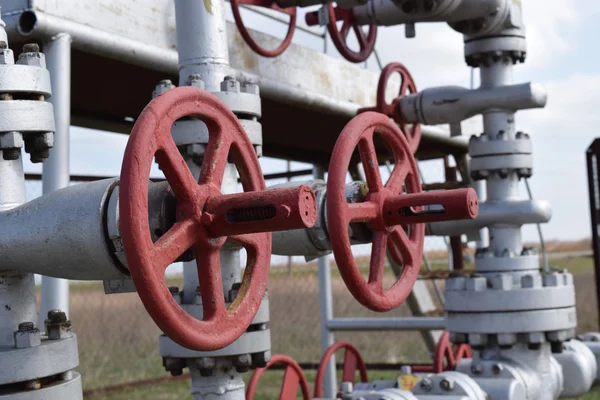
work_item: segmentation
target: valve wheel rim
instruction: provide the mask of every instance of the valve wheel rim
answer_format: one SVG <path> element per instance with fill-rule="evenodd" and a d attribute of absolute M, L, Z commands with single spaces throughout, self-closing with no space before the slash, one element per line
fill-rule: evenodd
<path fill-rule="evenodd" d="M 412 94 L 417 93 L 416 85 L 412 76 L 406 67 L 402 63 L 393 62 L 384 67 L 379 78 L 377 94 L 377 107 L 378 111 L 383 113 L 394 119 L 395 122 L 399 124 L 410 145 L 413 150 L 413 155 L 417 150 L 420 142 L 421 134 L 421 124 L 415 124 L 409 129 L 404 117 L 397 108 L 399 102 L 407 93 Z M 385 99 L 385 94 L 388 82 L 391 76 L 396 72 L 400 74 L 401 78 L 401 83 L 397 97 L 389 105 Z"/>
<path fill-rule="evenodd" d="M 292 41 L 296 26 L 297 14 L 297 7 L 292 7 L 282 8 L 277 5 L 275 1 L 269 0 L 230 0 L 233 15 L 235 23 L 242 37 L 249 47 L 257 53 L 265 57 L 272 58 L 280 55 L 288 48 Z M 260 46 L 251 36 L 242 19 L 239 7 L 240 4 L 259 6 L 279 11 L 290 16 L 288 30 L 284 39 L 276 49 L 266 49 Z"/>
<path fill-rule="evenodd" d="M 167 91 L 148 104 L 136 122 L 126 148 L 122 168 L 119 200 L 123 243 L 132 278 L 144 306 L 160 329 L 178 344 L 191 349 L 205 351 L 225 347 L 237 339 L 248 327 L 257 311 L 265 293 L 271 249 L 271 233 L 237 235 L 229 237 L 247 249 L 249 261 L 238 294 L 233 302 L 226 308 L 219 261 L 219 250 L 227 238 L 210 238 L 203 225 L 202 208 L 209 196 L 219 195 L 228 156 L 234 160 L 245 191 L 266 190 L 260 167 L 252 146 L 235 115 L 213 95 L 198 88 L 182 87 Z M 190 247 L 196 255 L 203 307 L 203 320 L 197 320 L 181 308 L 173 298 L 166 285 L 164 274 L 167 267 Z M 178 222 L 154 243 L 151 239 L 148 218 L 148 184 L 151 165 L 155 155 L 178 201 Z M 194 178 L 174 143 L 170 132 L 173 122 L 185 116 L 197 117 L 208 126 L 209 139 L 198 182 Z"/>
<path fill-rule="evenodd" d="M 330 346 L 323 355 L 316 373 L 315 382 L 314 397 L 319 398 L 323 397 L 323 386 L 326 372 L 330 359 L 339 349 L 345 349 L 342 378 L 342 382 L 355 382 L 356 371 L 360 372 L 361 382 L 366 383 L 368 380 L 366 365 L 358 349 L 349 342 L 345 341 L 339 341 Z"/>
<path fill-rule="evenodd" d="M 364 62 L 370 56 L 374 49 L 377 35 L 377 25 L 369 25 L 369 31 L 366 37 L 360 26 L 355 23 L 352 11 L 334 7 L 332 3 L 327 3 L 329 21 L 327 25 L 330 36 L 336 48 L 345 59 L 354 63 Z M 355 33 L 360 49 L 359 51 L 354 51 L 349 48 L 346 42 L 351 28 Z M 342 20 L 342 26 L 340 30 L 336 29 L 338 20 Z"/>
<path fill-rule="evenodd" d="M 279 398 L 282 400 L 295 399 L 297 391 L 298 385 L 300 386 L 304 400 L 311 400 L 308 382 L 300 366 L 290 357 L 283 355 L 276 354 L 271 357 L 271 359 L 264 368 L 256 368 L 247 385 L 246 396 L 246 400 L 253 400 L 259 380 L 266 371 L 272 366 L 278 364 L 283 364 L 287 366 L 285 370 Z"/>
<path fill-rule="evenodd" d="M 401 226 L 388 228 L 383 221 L 383 203 L 388 196 L 403 194 L 405 189 L 409 194 L 422 192 L 415 160 L 407 140 L 396 125 L 385 115 L 374 112 L 367 112 L 358 115 L 344 128 L 337 141 L 333 151 L 328 172 L 327 195 L 327 215 L 331 244 L 340 273 L 348 289 L 361 304 L 374 311 L 388 311 L 400 305 L 408 296 L 417 278 L 422 258 L 424 235 L 424 224 L 411 224 L 408 235 Z M 374 233 L 368 281 L 364 280 L 352 254 L 348 228 L 350 222 L 370 222 Z M 345 196 L 345 184 L 346 176 L 353 152 L 357 145 L 365 171 L 369 192 L 364 203 L 347 204 Z M 383 270 L 389 237 L 400 255 L 404 267 L 396 282 L 387 290 L 383 289 Z M 374 133 L 381 135 L 394 157 L 395 167 L 385 186 L 382 183 L 373 138 Z"/>

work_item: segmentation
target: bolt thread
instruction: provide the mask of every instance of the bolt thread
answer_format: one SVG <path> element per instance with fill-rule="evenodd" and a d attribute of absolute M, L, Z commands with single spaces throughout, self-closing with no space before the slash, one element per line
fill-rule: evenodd
<path fill-rule="evenodd" d="M 253 207 L 237 209 L 233 209 L 228 212 L 226 217 L 228 222 L 232 223 L 236 223 L 256 221 L 262 221 L 274 218 L 276 215 L 276 208 L 271 205 L 261 207 Z"/>
<path fill-rule="evenodd" d="M 28 52 L 39 52 L 40 50 L 40 48 L 38 44 L 36 43 L 28 43 L 23 46 L 23 52 L 27 53 Z"/>
<path fill-rule="evenodd" d="M 21 331 L 25 332 L 26 331 L 30 331 L 34 329 L 34 325 L 33 322 L 23 322 L 18 325 L 18 330 Z"/>
<path fill-rule="evenodd" d="M 18 160 L 20 157 L 21 153 L 21 149 L 17 148 L 13 148 L 15 149 L 3 149 L 2 151 L 2 155 L 4 160 Z"/>

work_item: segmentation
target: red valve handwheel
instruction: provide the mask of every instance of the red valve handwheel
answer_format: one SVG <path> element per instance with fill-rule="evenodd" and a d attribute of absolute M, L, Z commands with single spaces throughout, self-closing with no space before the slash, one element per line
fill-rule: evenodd
<path fill-rule="evenodd" d="M 393 119 L 397 123 L 399 124 L 415 154 L 420 143 L 421 133 L 421 124 L 415 124 L 409 129 L 405 121 L 398 108 L 398 104 L 401 98 L 407 94 L 412 94 L 417 92 L 416 86 L 412 77 L 408 70 L 403 64 L 394 62 L 387 65 L 383 68 L 379 79 L 377 93 L 377 103 L 375 107 L 359 109 L 358 113 L 369 111 L 374 111 L 382 113 Z M 387 85 L 390 77 L 396 72 L 400 74 L 401 78 L 401 82 L 398 95 L 389 105 L 386 101 L 385 97 Z"/>
<path fill-rule="evenodd" d="M 439 373 L 448 370 L 454 370 L 461 359 L 465 358 L 472 358 L 472 353 L 470 347 L 466 344 L 459 344 L 454 350 L 447 331 L 444 331 L 441 336 L 436 348 L 434 359 L 434 372 Z"/>
<path fill-rule="evenodd" d="M 344 341 L 340 341 L 335 343 L 327 349 L 323 355 L 318 368 L 315 379 L 314 397 L 318 398 L 323 397 L 323 387 L 326 371 L 330 360 L 337 350 L 343 349 L 345 350 L 344 355 L 342 378 L 342 382 L 355 382 L 356 374 L 357 370 L 360 374 L 361 382 L 368 382 L 366 366 L 358 349 L 348 342 Z"/>
<path fill-rule="evenodd" d="M 266 289 L 271 252 L 271 233 L 260 233 L 229 236 L 247 250 L 248 261 L 238 294 L 230 306 L 226 308 L 220 268 L 219 251 L 228 237 L 211 237 L 205 228 L 208 222 L 203 219 L 203 207 L 209 197 L 221 196 L 220 189 L 228 158 L 235 163 L 245 191 L 265 190 L 265 184 L 259 163 L 252 145 L 235 115 L 211 93 L 192 87 L 181 87 L 167 91 L 150 102 L 136 121 L 126 148 L 122 167 L 119 199 L 122 237 L 129 268 L 138 293 L 147 311 L 161 330 L 178 344 L 194 350 L 207 351 L 222 348 L 234 342 L 247 328 L 256 314 Z M 198 321 L 180 307 L 169 292 L 164 276 L 166 268 L 190 247 L 194 251 L 197 263 L 204 318 Z M 154 243 L 152 243 L 148 217 L 148 182 L 154 156 L 177 198 L 177 223 Z M 209 138 L 198 182 L 193 177 L 171 137 L 171 127 L 175 121 L 186 116 L 198 118 L 208 126 Z"/>
<path fill-rule="evenodd" d="M 287 366 L 284 375 L 279 400 L 291 400 L 296 398 L 299 384 L 302 394 L 304 400 L 311 400 L 310 392 L 307 380 L 301 368 L 294 360 L 287 356 L 283 355 L 273 355 L 265 368 L 257 368 L 252 375 L 248 383 L 246 391 L 246 400 L 253 400 L 259 380 L 266 371 L 272 366 L 276 364 L 283 364 Z"/>
<path fill-rule="evenodd" d="M 276 57 L 283 53 L 290 45 L 295 31 L 296 23 L 296 7 L 280 8 L 274 0 L 230 0 L 233 14 L 236 25 L 242 37 L 249 46 L 257 53 L 265 57 Z M 245 26 L 240 13 L 239 6 L 241 4 L 265 7 L 284 13 L 290 16 L 290 20 L 286 36 L 281 44 L 277 48 L 270 50 L 262 47 L 256 43 Z"/>
<path fill-rule="evenodd" d="M 338 7 L 334 7 L 332 3 L 329 3 L 323 7 L 327 7 L 328 19 L 327 28 L 335 47 L 346 60 L 355 63 L 363 62 L 370 56 L 374 49 L 377 35 L 377 25 L 370 25 L 368 34 L 365 36 L 361 26 L 356 23 L 351 9 L 343 9 Z M 355 33 L 360 49 L 358 52 L 350 49 L 347 43 L 348 36 L 351 28 Z M 306 23 L 310 26 L 318 24 L 318 12 L 306 13 Z M 342 21 L 342 25 L 340 30 L 337 29 L 337 21 Z"/>
<path fill-rule="evenodd" d="M 366 307 L 375 311 L 388 311 L 398 306 L 407 298 L 417 278 L 422 259 L 425 227 L 422 223 L 408 224 L 408 233 L 400 226 L 387 226 L 383 208 L 386 198 L 407 193 L 421 193 L 421 187 L 417 167 L 408 142 L 397 126 L 387 116 L 373 112 L 367 112 L 358 115 L 349 122 L 339 136 L 333 151 L 328 172 L 327 193 L 327 217 L 329 234 L 335 259 L 344 282 L 355 298 Z M 373 236 L 368 282 L 364 280 L 352 254 L 348 227 L 351 222 L 368 222 L 373 230 Z M 350 204 L 346 202 L 345 190 L 346 176 L 353 152 L 357 145 L 365 172 L 369 192 L 364 202 Z M 398 279 L 391 288 L 383 290 L 384 267 L 388 237 L 398 251 L 404 267 Z M 394 160 L 394 170 L 384 187 L 382 183 L 377 156 L 373 140 L 375 132 L 386 142 Z M 418 206 L 411 209 L 418 212 L 423 208 Z"/>

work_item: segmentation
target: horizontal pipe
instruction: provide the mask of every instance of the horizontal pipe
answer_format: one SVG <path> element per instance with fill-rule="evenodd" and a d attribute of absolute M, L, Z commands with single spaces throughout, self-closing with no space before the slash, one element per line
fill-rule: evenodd
<path fill-rule="evenodd" d="M 441 317 L 409 317 L 405 318 L 336 318 L 328 320 L 327 325 L 328 329 L 332 331 L 377 331 L 381 330 L 400 331 L 427 330 L 441 330 L 445 329 L 445 318 Z"/>
<path fill-rule="evenodd" d="M 473 220 L 449 221 L 435 222 L 427 224 L 427 234 L 437 236 L 452 236 L 477 231 L 485 227 L 492 226 L 511 226 L 518 227 L 527 224 L 533 224 L 546 223 L 551 219 L 552 211 L 548 202 L 536 200 L 533 201 L 525 200 L 523 201 L 510 201 L 498 203 L 492 202 L 485 202 L 480 204 L 478 217 Z"/>

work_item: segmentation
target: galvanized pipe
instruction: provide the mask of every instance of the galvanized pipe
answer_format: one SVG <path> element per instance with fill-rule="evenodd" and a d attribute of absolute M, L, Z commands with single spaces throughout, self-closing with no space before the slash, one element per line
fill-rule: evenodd
<path fill-rule="evenodd" d="M 50 158 L 44 161 L 42 178 L 44 195 L 69 185 L 70 174 L 69 167 L 69 140 L 71 97 L 71 36 L 66 33 L 61 33 L 45 43 L 44 50 L 46 57 L 47 67 L 50 73 L 53 94 L 50 101 L 53 105 L 56 129 L 54 137 L 54 147 L 50 151 Z M 41 308 L 40 321 L 44 320 L 49 310 L 59 309 L 69 315 L 69 280 L 43 276 L 41 288 Z"/>
<path fill-rule="evenodd" d="M 328 320 L 328 329 L 332 331 L 379 331 L 383 330 L 396 331 L 435 330 L 445 330 L 445 319 L 442 317 L 408 317 L 406 318 L 337 318 Z"/>
<path fill-rule="evenodd" d="M 335 343 L 335 338 L 333 333 L 329 328 L 329 323 L 333 318 L 333 305 L 331 279 L 331 273 L 328 256 L 323 256 L 317 259 L 318 266 L 319 304 L 320 330 L 321 354 L 325 353 L 329 347 Z M 325 373 L 324 386 L 324 393 L 326 397 L 334 398 L 337 392 L 337 385 L 335 355 L 333 355 L 330 360 Z M 324 169 L 316 165 L 313 170 L 314 178 L 324 180 L 325 176 Z M 326 221 L 322 221 L 321 226 L 326 226 Z M 320 213 L 324 219 L 326 213 Z"/>

